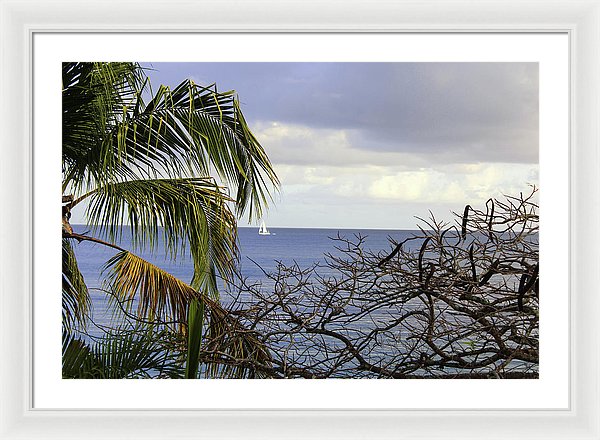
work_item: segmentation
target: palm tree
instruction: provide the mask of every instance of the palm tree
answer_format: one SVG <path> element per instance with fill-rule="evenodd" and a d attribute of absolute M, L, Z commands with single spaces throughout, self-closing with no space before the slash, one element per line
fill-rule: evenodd
<path fill-rule="evenodd" d="M 189 303 L 193 300 L 201 300 L 209 328 L 227 335 L 227 329 L 238 325 L 219 304 L 217 278 L 231 279 L 237 263 L 237 217 L 247 214 L 250 221 L 260 217 L 279 182 L 267 155 L 248 127 L 235 92 L 218 92 L 215 85 L 203 88 L 188 79 L 173 89 L 163 86 L 153 91 L 143 68 L 136 63 L 64 63 L 62 67 L 63 93 L 62 211 L 63 261 L 63 330 L 68 334 L 77 326 L 84 325 L 90 306 L 90 294 L 79 269 L 73 247 L 80 241 L 91 241 L 114 248 L 119 252 L 106 263 L 106 281 L 115 300 L 129 303 L 128 312 L 147 322 L 175 322 L 179 332 L 186 333 Z M 194 276 L 187 284 L 132 252 L 147 246 L 153 251 L 160 240 L 173 259 L 188 250 L 193 262 Z M 75 233 L 69 222 L 72 208 L 80 204 L 85 205 L 90 234 Z M 122 224 L 130 224 L 133 250 L 120 247 Z M 253 341 L 243 340 L 225 344 L 229 347 L 249 347 Z"/>

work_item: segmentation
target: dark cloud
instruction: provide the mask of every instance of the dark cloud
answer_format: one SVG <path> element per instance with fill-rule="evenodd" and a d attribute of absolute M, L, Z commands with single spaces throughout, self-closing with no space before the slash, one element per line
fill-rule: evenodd
<path fill-rule="evenodd" d="M 430 157 L 433 161 L 460 162 L 511 162 L 534 163 L 538 161 L 538 63 L 156 63 L 152 63 L 155 71 L 149 72 L 153 83 L 175 84 L 188 76 L 205 83 L 216 82 L 221 90 L 234 89 L 239 93 L 245 113 L 250 122 L 273 121 L 316 128 L 348 130 L 352 147 L 375 152 L 401 151 Z"/>

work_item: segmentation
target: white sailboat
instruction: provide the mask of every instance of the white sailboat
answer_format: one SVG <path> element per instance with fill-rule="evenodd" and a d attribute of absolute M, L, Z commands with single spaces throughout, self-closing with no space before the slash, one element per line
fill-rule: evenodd
<path fill-rule="evenodd" d="M 264 220 L 263 220 L 259 229 L 259 235 L 271 235 L 271 234 L 267 228 L 265 223 Z"/>

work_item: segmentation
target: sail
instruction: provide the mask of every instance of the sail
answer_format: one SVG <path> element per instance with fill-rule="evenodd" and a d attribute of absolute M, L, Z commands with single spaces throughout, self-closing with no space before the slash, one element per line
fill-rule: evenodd
<path fill-rule="evenodd" d="M 259 229 L 259 234 L 262 235 L 270 235 L 270 233 L 268 230 L 264 221 L 263 220 Z"/>

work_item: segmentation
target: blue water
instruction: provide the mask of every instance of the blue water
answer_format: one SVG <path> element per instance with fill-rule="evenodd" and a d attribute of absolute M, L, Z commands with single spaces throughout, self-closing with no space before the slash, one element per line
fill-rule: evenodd
<path fill-rule="evenodd" d="M 274 269 L 278 260 L 286 264 L 296 263 L 301 267 L 308 267 L 315 263 L 322 262 L 325 253 L 340 254 L 336 251 L 334 238 L 338 235 L 353 240 L 359 235 L 365 238 L 365 249 L 387 253 L 391 250 L 389 238 L 399 241 L 417 232 L 402 230 L 345 230 L 303 228 L 270 228 L 271 235 L 263 236 L 259 235 L 256 228 L 240 227 L 238 231 L 240 258 L 240 265 L 243 275 L 255 278 L 262 278 L 262 272 L 255 263 L 267 270 Z M 162 245 L 158 244 L 156 249 L 136 249 L 132 246 L 130 228 L 124 225 L 122 239 L 116 244 L 148 260 L 188 283 L 191 278 L 193 270 L 189 255 L 181 255 L 174 261 L 165 251 Z M 99 244 L 85 241 L 75 245 L 75 250 L 80 268 L 89 286 L 96 286 L 100 282 L 98 269 L 117 251 Z M 84 225 L 73 225 L 74 231 L 80 234 L 89 230 Z M 95 236 L 92 230 L 88 235 Z"/>
<path fill-rule="evenodd" d="M 251 282 L 259 282 L 268 287 L 271 282 L 265 274 L 276 270 L 278 260 L 285 265 L 297 264 L 301 268 L 309 268 L 316 264 L 323 265 L 326 254 L 338 255 L 342 253 L 335 248 L 341 244 L 332 239 L 338 236 L 355 241 L 358 235 L 364 238 L 363 248 L 385 256 L 391 251 L 390 238 L 398 242 L 416 233 L 416 231 L 398 230 L 348 230 L 296 228 L 270 228 L 271 235 L 263 236 L 258 234 L 258 228 L 249 228 L 241 227 L 238 231 L 240 257 L 239 261 L 241 275 Z M 74 245 L 79 267 L 91 292 L 93 307 L 92 319 L 96 324 L 107 325 L 113 316 L 109 312 L 108 295 L 101 291 L 103 277 L 101 270 L 104 265 L 117 251 L 100 244 L 85 241 Z M 116 244 L 133 252 L 189 284 L 193 274 L 193 267 L 189 255 L 179 255 L 175 261 L 165 251 L 161 243 L 152 251 L 148 249 L 137 249 L 132 246 L 130 227 L 124 226 L 121 240 Z M 79 234 L 88 230 L 84 225 L 73 225 L 74 231 Z M 319 269 L 321 275 L 327 275 L 326 268 Z M 98 236 L 91 230 L 90 236 Z M 95 333 L 92 326 L 90 332 Z M 229 301 L 226 297 L 221 300 Z"/>
<path fill-rule="evenodd" d="M 271 235 L 260 236 L 257 228 L 240 228 L 238 232 L 240 257 L 239 261 L 241 277 L 249 280 L 248 284 L 261 283 L 261 292 L 268 294 L 273 291 L 274 283 L 267 275 L 277 270 L 279 261 L 285 266 L 296 265 L 301 269 L 317 268 L 312 273 L 327 278 L 329 274 L 339 280 L 340 274 L 327 266 L 327 255 L 342 256 L 343 252 L 335 246 L 343 246 L 344 242 L 333 238 L 345 238 L 354 244 L 362 237 L 362 251 L 371 252 L 381 258 L 389 255 L 393 248 L 391 241 L 397 243 L 416 235 L 421 235 L 419 231 L 397 230 L 345 230 L 323 229 L 271 228 Z M 108 294 L 102 290 L 102 279 L 101 268 L 118 251 L 89 241 L 74 244 L 80 269 L 90 290 L 93 307 L 86 338 L 100 337 L 105 329 L 119 325 L 119 320 L 115 318 Z M 383 328 L 395 317 L 411 308 L 411 304 L 388 303 L 380 298 L 386 293 L 374 288 L 369 294 L 379 295 L 380 304 L 375 310 L 358 314 L 361 306 L 358 302 L 346 303 L 347 310 L 357 315 L 351 321 L 331 321 L 329 328 L 351 336 L 361 337 L 374 327 Z M 365 356 L 373 365 L 384 364 L 408 350 L 412 328 L 421 325 L 415 320 L 407 319 L 403 325 L 372 340 L 375 345 L 367 347 Z M 122 238 L 117 244 L 160 267 L 185 282 L 190 282 L 193 274 L 193 265 L 189 256 L 180 254 L 175 262 L 165 251 L 163 245 L 158 245 L 152 253 L 149 249 L 136 249 L 132 244 L 130 227 L 122 227 Z M 251 295 L 243 294 L 238 297 L 228 293 L 221 282 L 221 300 L 224 305 L 235 308 L 248 306 L 252 299 Z M 285 352 L 300 359 L 307 356 L 314 361 L 321 353 L 314 354 L 304 345 L 300 343 L 297 348 L 290 343 Z M 520 361 L 511 361 L 506 368 L 525 369 L 532 367 Z M 419 248 L 421 240 L 409 241 L 404 248 Z M 74 225 L 75 232 L 82 233 L 87 230 L 84 226 Z M 384 277 L 379 280 L 383 287 L 386 281 Z M 537 234 L 530 239 L 537 243 Z M 316 304 L 312 303 L 305 306 L 309 308 Z M 336 348 L 336 340 L 331 347 Z M 275 344 L 288 343 L 280 341 Z M 93 231 L 90 235 L 97 236 Z"/>

